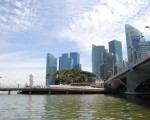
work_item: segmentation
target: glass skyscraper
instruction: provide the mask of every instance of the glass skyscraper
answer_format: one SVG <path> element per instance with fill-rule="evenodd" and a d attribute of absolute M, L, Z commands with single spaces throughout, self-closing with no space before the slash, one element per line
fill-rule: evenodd
<path fill-rule="evenodd" d="M 138 50 L 141 57 L 144 57 L 147 53 L 147 51 L 150 51 L 150 41 L 144 41 L 146 42 L 141 42 L 137 45 L 139 45 L 139 50 Z"/>
<path fill-rule="evenodd" d="M 63 53 L 61 57 L 59 57 L 59 70 L 71 70 L 73 66 L 73 62 L 71 58 L 70 59 L 68 53 Z"/>
<path fill-rule="evenodd" d="M 53 75 L 56 73 L 57 69 L 57 58 L 52 55 L 53 54 L 47 53 L 47 58 L 46 67 L 46 85 L 50 85 L 54 84 L 55 80 L 54 82 L 55 79 Z M 47 75 L 50 74 L 49 78 Z"/>
<path fill-rule="evenodd" d="M 71 52 L 69 57 L 68 53 L 63 53 L 61 57 L 59 57 L 59 70 L 70 70 L 74 68 L 78 68 L 81 69 L 80 58 L 79 53 L 75 52 Z"/>
<path fill-rule="evenodd" d="M 108 73 L 115 74 L 117 73 L 118 67 L 117 68 L 116 63 L 120 63 L 118 61 L 118 55 L 116 54 L 110 53 L 109 54 L 107 49 L 106 48 L 103 55 L 103 64 L 101 64 L 100 69 L 100 77 L 103 81 L 105 79 Z"/>
<path fill-rule="evenodd" d="M 132 63 L 134 58 L 137 59 L 138 53 L 138 49 L 139 45 L 138 47 L 139 42 L 143 42 L 144 40 L 142 33 L 137 29 L 134 27 L 130 25 L 126 24 L 125 26 L 126 40 L 127 46 L 128 60 L 129 63 Z M 131 46 L 135 49 L 130 49 L 132 48 L 129 46 Z"/>
<path fill-rule="evenodd" d="M 102 63 L 103 65 L 103 58 L 104 50 L 105 50 L 104 46 L 100 46 L 92 45 L 92 72 L 100 77 L 100 67 Z"/>
<path fill-rule="evenodd" d="M 71 52 L 70 55 L 70 57 L 73 61 L 73 68 L 81 69 L 80 58 L 80 57 L 79 53 L 75 52 Z"/>
<path fill-rule="evenodd" d="M 117 63 L 117 60 L 115 60 L 115 63 L 117 66 L 118 69 L 117 71 L 123 67 L 123 58 L 122 58 L 122 45 L 120 41 L 117 40 L 113 40 L 109 42 L 109 53 L 112 53 L 118 55 L 118 63 Z M 117 59 L 117 58 L 116 58 Z"/>

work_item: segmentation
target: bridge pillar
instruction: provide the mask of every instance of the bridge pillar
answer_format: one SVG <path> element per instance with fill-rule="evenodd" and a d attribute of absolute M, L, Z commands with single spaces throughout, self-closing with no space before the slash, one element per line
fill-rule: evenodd
<path fill-rule="evenodd" d="M 150 79 L 150 73 L 146 71 L 143 71 L 139 69 L 138 69 L 134 70 L 134 71 L 127 74 L 126 79 L 127 92 L 134 92 L 137 87 L 142 83 L 147 80 Z"/>

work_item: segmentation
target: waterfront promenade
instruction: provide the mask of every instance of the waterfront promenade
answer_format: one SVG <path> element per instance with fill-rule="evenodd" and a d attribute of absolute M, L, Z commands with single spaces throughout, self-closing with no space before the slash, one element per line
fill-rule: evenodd
<path fill-rule="evenodd" d="M 19 94 L 103 94 L 104 92 L 104 88 L 94 88 L 90 86 L 78 86 L 62 85 L 50 85 L 49 87 L 37 88 L 39 87 L 34 87 L 30 88 L 32 87 L 22 88 L 5 88 L 7 87 L 0 88 L 0 91 L 8 91 L 8 94 L 11 94 L 11 91 L 18 91 Z"/>

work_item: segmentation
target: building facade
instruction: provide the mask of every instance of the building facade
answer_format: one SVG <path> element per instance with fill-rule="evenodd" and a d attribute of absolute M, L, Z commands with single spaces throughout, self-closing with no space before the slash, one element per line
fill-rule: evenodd
<path fill-rule="evenodd" d="M 117 54 L 109 53 L 108 54 L 108 50 L 106 48 L 103 56 L 103 60 L 104 60 L 103 64 L 101 64 L 100 69 L 100 77 L 103 81 L 107 76 L 109 72 L 110 73 L 113 75 L 117 73 L 118 71 L 118 67 L 116 63 L 118 63 L 118 55 Z"/>
<path fill-rule="evenodd" d="M 68 53 L 63 53 L 61 57 L 59 57 L 59 70 L 70 70 L 74 68 L 76 68 L 81 69 L 80 58 L 80 57 L 79 53 L 75 52 L 71 52 L 70 55 L 70 57 Z"/>
<path fill-rule="evenodd" d="M 68 53 L 63 53 L 61 57 L 59 57 L 59 70 L 71 70 L 73 67 L 73 62 L 71 58 L 70 59 Z"/>
<path fill-rule="evenodd" d="M 79 53 L 75 52 L 71 52 L 70 55 L 71 60 L 72 58 L 73 64 L 73 68 L 76 68 L 81 70 L 80 57 Z"/>
<path fill-rule="evenodd" d="M 149 51 L 150 53 L 150 41 L 144 41 L 146 42 L 141 42 L 137 45 L 139 45 L 139 51 L 138 49 L 140 57 L 144 57 L 148 52 Z"/>
<path fill-rule="evenodd" d="M 103 65 L 103 56 L 105 48 L 104 46 L 100 46 L 92 45 L 92 72 L 98 76 L 100 77 L 100 67 L 102 63 Z"/>
<path fill-rule="evenodd" d="M 57 58 L 52 55 L 53 54 L 47 53 L 46 67 L 46 85 L 50 85 L 55 84 L 54 81 L 55 83 L 54 79 L 55 81 L 54 74 L 56 73 L 57 69 Z M 49 77 L 48 75 L 49 73 Z"/>
<path fill-rule="evenodd" d="M 123 67 L 123 57 L 122 57 L 122 43 L 120 41 L 117 40 L 113 40 L 109 42 L 109 53 L 112 53 L 118 56 L 118 57 L 114 58 L 117 59 L 114 61 L 115 63 L 114 64 L 117 66 L 117 68 L 118 69 L 117 72 Z M 118 60 L 117 60 L 118 59 Z"/>
<path fill-rule="evenodd" d="M 128 61 L 129 63 L 133 63 L 135 59 L 136 60 L 138 55 L 139 45 L 138 47 L 139 42 L 144 42 L 145 41 L 142 34 L 139 30 L 134 27 L 130 25 L 126 24 L 125 27 L 126 40 L 127 46 Z"/>

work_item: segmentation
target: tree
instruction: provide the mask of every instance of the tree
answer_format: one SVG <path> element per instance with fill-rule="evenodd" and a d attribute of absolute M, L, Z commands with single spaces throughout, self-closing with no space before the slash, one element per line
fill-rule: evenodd
<path fill-rule="evenodd" d="M 46 79 L 50 79 L 52 76 L 51 72 L 50 74 L 49 72 L 46 76 Z"/>
<path fill-rule="evenodd" d="M 55 84 L 60 84 L 61 83 L 62 73 L 61 71 L 57 71 L 55 74 L 55 79 L 56 77 Z"/>
<path fill-rule="evenodd" d="M 88 77 L 84 74 L 80 72 L 82 71 L 79 69 L 74 69 L 70 70 L 66 70 L 58 71 L 55 73 L 55 79 L 56 77 L 55 84 L 61 84 L 59 83 L 68 84 L 75 82 L 81 82 L 79 83 L 84 82 L 85 82 L 87 78 Z"/>

